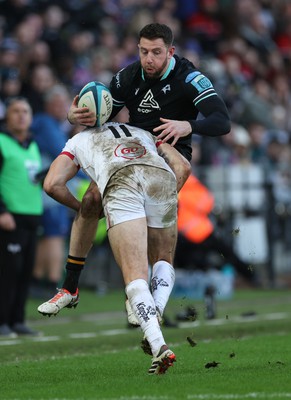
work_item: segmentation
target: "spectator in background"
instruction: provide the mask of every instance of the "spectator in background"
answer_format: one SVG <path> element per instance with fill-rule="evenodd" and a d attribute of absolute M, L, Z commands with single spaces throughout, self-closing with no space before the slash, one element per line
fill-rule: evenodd
<path fill-rule="evenodd" d="M 44 64 L 36 64 L 32 69 L 28 80 L 24 82 L 22 90 L 23 95 L 28 98 L 33 110 L 35 114 L 39 113 L 44 112 L 44 99 L 45 95 L 56 83 L 57 79 L 52 68 Z"/>
<path fill-rule="evenodd" d="M 232 124 L 231 130 L 229 134 L 221 138 L 220 144 L 217 148 L 216 152 L 214 153 L 211 161 L 213 165 L 217 165 L 226 166 L 236 164 L 242 165 L 251 163 L 251 157 L 250 148 L 251 140 L 248 132 L 242 125 Z"/>
<path fill-rule="evenodd" d="M 42 212 L 41 185 L 34 183 L 34 177 L 41 168 L 41 159 L 38 147 L 32 138 L 29 130 L 32 120 L 32 111 L 28 102 L 23 98 L 13 98 L 8 105 L 5 117 L 5 125 L 0 134 L 0 260 L 0 336 L 33 335 L 38 333 L 25 325 L 25 309 L 35 256 L 37 240 L 37 232 L 40 222 L 40 216 Z"/>
<path fill-rule="evenodd" d="M 45 283 L 45 294 L 54 293 L 62 276 L 65 245 L 65 241 L 68 233 L 69 223 L 69 218 L 68 209 L 51 198 L 47 194 L 43 193 L 44 212 L 42 218 L 42 225 L 43 231 L 38 246 L 36 262 L 33 275 L 34 277 L 32 289 L 32 293 L 42 295 L 42 283 Z M 69 94 L 65 87 L 60 85 L 54 85 L 46 94 L 44 98 L 45 107 L 45 111 L 34 116 L 32 127 L 33 136 L 39 146 L 44 170 L 49 167 L 51 163 L 63 149 L 68 138 L 68 131 L 66 125 L 66 121 L 67 111 L 70 103 Z M 40 294 L 38 290 L 33 289 L 40 289 Z"/>
<path fill-rule="evenodd" d="M 195 0 L 167 1 L 147 0 L 139 2 L 125 1 L 108 1 L 97 2 L 91 1 L 82 2 L 66 0 L 59 2 L 28 0 L 17 1 L 1 0 L 0 22 L 0 70 L 15 68 L 19 71 L 22 84 L 27 84 L 31 72 L 30 63 L 35 62 L 31 52 L 37 42 L 42 41 L 48 45 L 51 53 L 51 61 L 44 62 L 53 68 L 57 81 L 63 83 L 71 90 L 76 91 L 74 76 L 77 70 L 78 84 L 88 77 L 107 82 L 111 76 L 132 61 L 132 43 L 128 43 L 127 37 L 134 36 L 137 40 L 140 29 L 146 24 L 162 20 L 171 26 L 175 33 L 178 53 L 192 61 L 210 77 L 217 92 L 225 101 L 232 121 L 251 131 L 253 125 L 262 125 L 264 129 L 278 129 L 286 131 L 290 142 L 291 131 L 290 96 L 291 26 L 291 6 L 288 1 L 244 0 L 237 1 L 225 0 Z M 80 64 L 79 54 L 69 50 L 71 37 L 86 30 L 94 35 L 94 42 Z M 201 141 L 202 155 L 200 165 L 210 166 L 218 148 L 210 138 L 203 137 Z M 257 147 L 252 140 L 250 147 L 253 161 L 261 165 L 265 150 Z M 5 104 L 0 100 L 0 118 L 5 113 Z M 207 71 L 215 67 L 220 72 L 214 76 Z M 32 106 L 38 106 L 37 100 Z M 91 56 L 97 52 L 97 57 Z M 288 141 L 286 147 L 291 147 Z"/>
<path fill-rule="evenodd" d="M 7 69 L 2 75 L 2 86 L 0 92 L 0 96 L 2 101 L 4 102 L 11 97 L 19 96 L 21 91 L 21 81 L 18 70 L 14 68 L 10 68 L 12 69 Z"/>
<path fill-rule="evenodd" d="M 1 74 L 7 70 L 7 69 L 16 68 L 19 66 L 20 60 L 20 47 L 19 43 L 15 39 L 10 37 L 5 37 L 2 41 L 0 48 L 1 52 L 0 53 L 0 68 Z"/>
<path fill-rule="evenodd" d="M 28 67 L 31 68 L 36 65 L 42 64 L 47 65 L 52 63 L 52 61 L 50 49 L 48 45 L 45 41 L 41 40 L 37 40 L 39 41 L 34 42 L 29 50 L 28 63 Z"/>

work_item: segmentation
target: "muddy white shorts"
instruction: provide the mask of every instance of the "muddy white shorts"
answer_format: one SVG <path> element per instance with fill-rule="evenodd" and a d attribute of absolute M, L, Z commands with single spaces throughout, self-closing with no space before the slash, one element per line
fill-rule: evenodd
<path fill-rule="evenodd" d="M 166 228 L 171 226 L 176 223 L 177 215 L 177 201 L 176 180 L 174 175 L 170 172 L 163 169 L 150 166 L 138 165 L 131 165 L 118 170 L 111 178 L 105 190 L 103 197 L 103 208 L 107 223 L 107 229 L 115 225 L 123 222 L 145 217 L 147 218 L 147 226 L 154 228 Z"/>

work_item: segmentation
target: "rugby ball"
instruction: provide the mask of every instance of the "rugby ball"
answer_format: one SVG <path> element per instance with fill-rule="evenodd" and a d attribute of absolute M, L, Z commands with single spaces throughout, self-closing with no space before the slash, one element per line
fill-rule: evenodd
<path fill-rule="evenodd" d="M 78 107 L 87 107 L 96 114 L 96 124 L 95 126 L 99 127 L 103 125 L 107 121 L 110 116 L 112 109 L 113 103 L 111 94 L 109 90 L 105 85 L 100 82 L 92 81 L 85 85 L 81 90 L 79 94 Z"/>

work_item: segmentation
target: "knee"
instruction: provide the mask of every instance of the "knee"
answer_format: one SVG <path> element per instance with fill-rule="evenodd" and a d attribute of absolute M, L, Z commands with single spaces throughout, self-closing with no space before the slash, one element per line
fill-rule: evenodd
<path fill-rule="evenodd" d="M 184 176 L 186 182 L 186 179 L 190 176 L 191 172 L 191 166 L 190 162 L 186 159 L 184 158 L 182 163 L 181 164 L 181 171 L 183 172 L 183 176 Z"/>
<path fill-rule="evenodd" d="M 182 162 L 176 165 L 175 173 L 177 181 L 177 189 L 179 192 L 190 175 L 192 170 L 190 162 L 187 159 L 183 158 Z"/>
<path fill-rule="evenodd" d="M 98 190 L 94 190 L 96 191 L 89 191 L 85 193 L 82 200 L 80 209 L 80 213 L 83 218 L 98 218 L 102 210 L 102 205 L 101 196 Z"/>

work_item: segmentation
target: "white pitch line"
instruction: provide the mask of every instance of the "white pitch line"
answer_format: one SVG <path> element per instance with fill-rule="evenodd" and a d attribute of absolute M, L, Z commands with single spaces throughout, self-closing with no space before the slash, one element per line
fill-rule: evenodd
<path fill-rule="evenodd" d="M 280 313 L 272 313 L 248 317 L 235 317 L 227 319 L 216 319 L 208 321 L 197 321 L 181 322 L 177 325 L 180 329 L 184 329 L 196 327 L 203 325 L 212 325 L 214 326 L 234 323 L 241 323 L 258 321 L 269 320 L 277 320 L 291 318 L 291 313 L 282 312 Z M 99 336 L 113 336 L 117 335 L 128 334 L 128 329 L 115 329 L 113 330 L 107 330 L 96 332 L 92 332 L 74 333 L 68 334 L 68 337 L 72 339 L 80 339 L 93 338 Z M 62 339 L 64 337 L 58 336 L 40 336 L 38 337 L 30 337 L 31 341 L 38 342 L 42 342 L 57 341 Z M 15 339 L 0 340 L 0 346 L 4 346 L 20 344 L 24 342 L 19 336 Z M 28 340 L 28 337 L 24 339 Z"/>
<path fill-rule="evenodd" d="M 277 400 L 280 399 L 290 399 L 291 397 L 291 393 L 272 393 L 254 392 L 250 392 L 252 393 L 240 394 L 201 394 L 189 395 L 187 396 L 187 400 L 233 400 L 256 399 L 264 399 L 262 400 L 273 399 Z"/>
<path fill-rule="evenodd" d="M 7 346 L 11 345 L 20 344 L 24 341 L 16 339 L 15 339 L 8 339 L 10 340 L 5 340 L 1 341 L 3 340 L 0 341 L 0 345 Z"/>
<path fill-rule="evenodd" d="M 37 337 L 32 337 L 31 340 L 35 342 L 45 342 L 56 341 L 60 340 L 60 336 L 41 336 Z M 1 341 L 0 343 L 1 345 Z"/>
<path fill-rule="evenodd" d="M 274 320 L 287 319 L 291 317 L 291 313 L 282 312 L 278 312 L 280 313 L 273 313 L 258 315 L 242 317 L 244 316 L 241 316 L 224 318 L 216 319 L 205 321 L 198 321 L 180 322 L 179 324 L 179 328 L 198 327 L 196 326 L 207 325 L 215 325 L 213 326 L 228 324 L 233 323 L 231 322 L 240 323 L 253 322 L 267 320 Z"/>
<path fill-rule="evenodd" d="M 86 332 L 84 333 L 75 333 L 69 334 L 69 337 L 73 339 L 76 339 L 85 338 L 83 339 L 95 337 L 98 335 L 95 333 L 88 333 L 90 332 L 86 333 Z"/>

